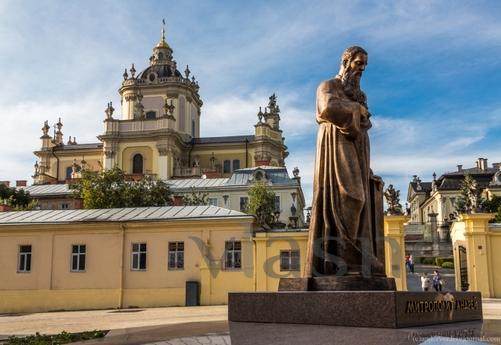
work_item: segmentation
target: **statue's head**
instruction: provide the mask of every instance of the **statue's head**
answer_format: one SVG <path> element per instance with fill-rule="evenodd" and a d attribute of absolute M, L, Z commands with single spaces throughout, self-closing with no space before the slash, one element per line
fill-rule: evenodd
<path fill-rule="evenodd" d="M 346 93 L 350 98 L 362 104 L 367 107 L 366 101 L 366 97 L 360 87 L 360 79 L 368 62 L 368 54 L 362 47 L 354 46 L 346 49 L 342 54 L 340 70 L 338 74 L 341 79 Z"/>

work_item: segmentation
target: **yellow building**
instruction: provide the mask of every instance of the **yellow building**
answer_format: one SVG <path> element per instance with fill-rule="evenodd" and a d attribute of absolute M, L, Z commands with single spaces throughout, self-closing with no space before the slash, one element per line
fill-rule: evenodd
<path fill-rule="evenodd" d="M 301 277 L 304 271 L 308 233 L 307 229 L 299 229 L 258 231 L 253 217 L 240 212 L 214 206 L 167 206 L 161 207 L 85 210 L 51 210 L 3 212 L 0 216 L 0 313 L 113 308 L 226 304 L 229 291 L 277 291 L 280 277 Z M 403 226 L 406 216 L 385 216 L 386 273 L 396 279 L 397 289 L 406 290 L 403 248 Z M 188 287 L 198 286 L 198 294 Z"/>
<path fill-rule="evenodd" d="M 442 174 L 439 178 L 434 172 L 432 182 L 423 182 L 417 175 L 409 184 L 407 198 L 409 208 L 410 220 L 406 227 L 406 250 L 416 256 L 452 256 L 452 248 L 449 235 L 452 222 L 456 216 L 455 202 L 461 195 L 461 185 L 466 175 L 470 175 L 477 183 L 478 188 L 482 193 L 482 197 L 489 199 L 496 195 L 501 197 L 501 163 L 494 163 L 489 167 L 487 159 L 479 157 L 474 168 L 465 168 L 461 165 L 456 166 L 458 170 Z"/>
<path fill-rule="evenodd" d="M 198 282 L 200 289 L 200 301 L 201 305 L 226 304 L 228 291 L 276 291 L 280 276 L 300 276 L 304 261 L 307 236 L 307 230 L 255 232 L 253 217 L 239 212 L 213 206 L 174 206 L 123 209 L 79 210 L 53 210 L 5 212 L 0 215 L 0 313 L 57 310 L 185 305 L 186 282 Z"/>
<path fill-rule="evenodd" d="M 455 276 L 456 289 L 466 291 L 480 291 L 483 297 L 490 298 L 501 298 L 501 276 L 499 269 L 501 266 L 501 223 L 489 223 L 490 220 L 494 218 L 494 214 L 488 214 L 480 213 L 478 214 L 465 214 L 460 216 L 458 221 L 454 222 L 451 229 L 451 236 L 454 250 Z"/>

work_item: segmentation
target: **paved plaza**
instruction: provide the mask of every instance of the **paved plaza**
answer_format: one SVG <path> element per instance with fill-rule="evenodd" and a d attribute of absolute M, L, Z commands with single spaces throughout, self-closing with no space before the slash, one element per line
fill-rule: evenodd
<path fill-rule="evenodd" d="M 171 345 L 198 344 L 223 345 L 230 344 L 230 327 L 227 321 L 227 306 L 202 306 L 200 307 L 181 307 L 114 310 L 102 310 L 40 313 L 11 315 L 0 315 L 0 339 L 4 339 L 9 335 L 28 335 L 36 332 L 48 334 L 59 333 L 64 330 L 68 332 L 77 332 L 98 329 L 104 329 L 111 330 L 105 339 L 90 341 L 81 344 L 92 345 L 96 344 L 105 345 L 137 345 L 144 344 Z M 501 320 L 501 299 L 483 299 L 483 312 L 485 320 Z M 318 326 L 319 331 L 329 330 L 328 326 Z"/>

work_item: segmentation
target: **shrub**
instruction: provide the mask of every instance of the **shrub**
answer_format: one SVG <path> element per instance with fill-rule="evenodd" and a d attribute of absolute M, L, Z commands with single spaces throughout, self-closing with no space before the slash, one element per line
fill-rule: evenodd
<path fill-rule="evenodd" d="M 431 257 L 424 257 L 421 261 L 422 264 L 427 265 L 431 265 L 435 264 L 435 258 Z"/>
<path fill-rule="evenodd" d="M 453 264 L 454 260 L 453 257 L 437 257 L 435 260 L 435 265 L 440 266 L 442 266 L 443 263 L 448 262 L 452 262 Z"/>
<path fill-rule="evenodd" d="M 454 263 L 452 262 L 447 261 L 442 263 L 441 267 L 445 269 L 453 269 L 454 267 Z"/>
<path fill-rule="evenodd" d="M 13 336 L 9 337 L 5 345 L 57 345 L 71 343 L 71 342 L 87 340 L 101 338 L 106 335 L 107 331 L 93 330 L 95 331 L 90 331 L 78 333 L 70 333 L 63 331 L 62 333 L 55 335 L 48 335 L 36 333 L 37 334 L 25 337 L 19 337 Z"/>

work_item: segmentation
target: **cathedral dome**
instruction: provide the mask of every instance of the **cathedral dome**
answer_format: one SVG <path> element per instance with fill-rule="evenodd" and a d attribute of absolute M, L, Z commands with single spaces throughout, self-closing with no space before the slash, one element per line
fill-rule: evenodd
<path fill-rule="evenodd" d="M 138 74 L 138 79 L 153 81 L 157 78 L 174 77 L 183 77 L 180 71 L 176 69 L 170 64 L 156 64 L 148 67 Z"/>

